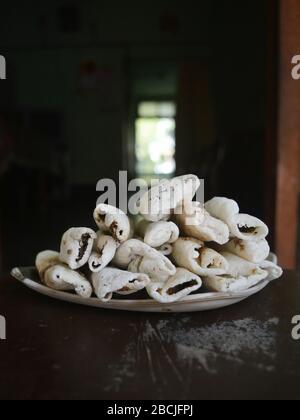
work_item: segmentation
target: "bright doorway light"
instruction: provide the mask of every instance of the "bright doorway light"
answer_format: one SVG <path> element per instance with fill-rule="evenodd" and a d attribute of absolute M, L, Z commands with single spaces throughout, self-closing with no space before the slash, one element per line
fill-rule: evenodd
<path fill-rule="evenodd" d="M 175 151 L 176 145 L 175 136 L 176 120 L 175 122 L 176 112 L 176 106 L 175 102 L 169 101 L 161 101 L 153 102 L 142 101 L 138 105 L 136 124 L 136 144 L 135 148 L 136 152 L 136 169 L 137 175 L 141 177 L 156 176 L 172 176 L 175 172 L 176 168 L 175 157 Z"/>

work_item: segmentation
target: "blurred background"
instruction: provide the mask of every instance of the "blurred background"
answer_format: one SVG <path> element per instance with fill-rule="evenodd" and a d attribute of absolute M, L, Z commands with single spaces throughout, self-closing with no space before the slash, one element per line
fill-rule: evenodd
<path fill-rule="evenodd" d="M 300 175 L 299 138 L 296 128 L 299 119 L 300 83 L 291 80 L 291 57 L 300 52 L 300 44 L 290 20 L 297 16 L 297 0 L 266 0 L 222 1 L 217 0 L 113 1 L 46 1 L 28 0 L 17 5 L 12 1 L 1 5 L 0 24 L 0 54 L 7 59 L 7 80 L 0 80 L 0 253 L 2 271 L 17 265 L 32 265 L 36 253 L 43 249 L 58 249 L 62 232 L 72 226 L 93 226 L 92 212 L 97 199 L 96 182 L 102 178 L 112 178 L 118 181 L 119 170 L 129 170 L 129 178 L 194 173 L 206 180 L 206 198 L 216 195 L 224 195 L 238 200 L 242 211 L 254 214 L 264 219 L 271 227 L 270 239 L 285 267 L 295 268 L 298 257 L 298 199 Z M 289 114 L 287 100 L 294 96 L 294 108 Z M 298 40 L 298 50 L 292 50 L 294 38 Z M 296 114 L 297 118 L 287 120 L 286 115 Z M 293 38 L 285 38 L 286 27 Z M 285 5 L 291 8 L 285 16 Z"/>

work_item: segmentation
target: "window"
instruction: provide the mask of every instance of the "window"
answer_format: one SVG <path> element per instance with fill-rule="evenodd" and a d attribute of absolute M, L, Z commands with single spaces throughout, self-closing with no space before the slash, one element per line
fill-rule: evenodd
<path fill-rule="evenodd" d="M 173 175 L 176 169 L 175 156 L 175 131 L 176 125 L 175 121 L 176 113 L 176 106 L 175 102 L 169 101 L 144 101 L 139 103 L 137 108 L 136 131 L 136 143 L 135 147 L 136 153 L 136 169 L 137 175 L 141 177 L 158 176 L 169 176 Z"/>

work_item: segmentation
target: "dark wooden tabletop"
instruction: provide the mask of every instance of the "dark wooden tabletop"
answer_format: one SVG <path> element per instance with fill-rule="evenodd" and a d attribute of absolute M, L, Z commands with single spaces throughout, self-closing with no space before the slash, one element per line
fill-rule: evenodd
<path fill-rule="evenodd" d="M 234 306 L 213 312 L 186 314 L 150 314 L 117 312 L 78 306 L 53 300 L 34 293 L 8 276 L 2 277 L 0 283 L 0 315 L 6 316 L 7 340 L 0 340 L 0 399 L 11 399 L 166 399 L 300 399 L 300 342 L 292 339 L 292 318 L 300 313 L 300 274 L 290 272 L 256 296 Z"/>

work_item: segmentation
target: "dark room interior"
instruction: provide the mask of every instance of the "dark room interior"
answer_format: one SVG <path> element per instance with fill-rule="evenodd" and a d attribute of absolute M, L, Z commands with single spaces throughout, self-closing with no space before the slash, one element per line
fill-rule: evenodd
<path fill-rule="evenodd" d="M 136 128 L 138 104 L 145 102 L 159 103 L 172 102 L 176 108 L 173 138 L 176 142 L 176 174 L 193 173 L 205 179 L 206 197 L 219 194 L 239 199 L 242 208 L 264 218 L 265 214 L 262 179 L 264 174 L 268 79 L 267 75 L 268 19 L 267 1 L 235 2 L 202 1 L 196 12 L 191 2 L 172 1 L 152 2 L 145 20 L 144 6 L 140 1 L 120 2 L 117 11 L 115 4 L 96 1 L 82 2 L 47 2 L 29 1 L 16 8 L 12 2 L 1 6 L 0 47 L 7 60 L 7 83 L 0 84 L 1 134 L 1 218 L 3 266 L 9 270 L 17 260 L 22 265 L 29 264 L 38 249 L 47 243 L 55 247 L 61 231 L 68 225 L 84 221 L 84 215 L 91 212 L 97 197 L 95 186 L 98 180 L 104 178 L 118 178 L 118 170 L 128 170 L 133 178 L 137 175 Z M 20 230 L 22 234 L 17 247 L 9 238 L 17 235 Z"/>
<path fill-rule="evenodd" d="M 49 1 L 28 0 L 24 2 L 2 2 L 0 8 L 0 397 L 27 399 L 123 399 L 272 398 L 299 397 L 299 334 L 291 333 L 292 324 L 300 324 L 299 306 L 300 232 L 300 0 L 154 0 L 150 1 L 55 0 Z M 176 222 L 178 233 L 169 254 L 163 254 L 163 242 L 151 248 L 175 268 L 161 281 L 140 269 L 150 250 L 123 265 L 115 263 L 123 242 L 113 235 L 124 235 L 124 230 L 115 225 L 111 235 L 115 248 L 106 268 L 119 268 L 146 276 L 150 283 L 138 290 L 136 304 L 150 300 L 149 284 L 157 286 L 157 295 L 162 294 L 163 287 L 183 266 L 177 262 L 174 249 L 179 241 L 198 240 L 198 250 L 211 243 L 210 251 L 227 263 L 222 246 L 255 238 L 257 226 L 235 223 L 239 235 L 233 235 L 231 222 L 240 216 L 251 215 L 270 232 L 261 239 L 269 250 L 259 262 L 243 257 L 245 264 L 253 263 L 251 274 L 233 274 L 225 269 L 219 275 L 226 282 L 230 276 L 242 281 L 258 272 L 266 276 L 241 290 L 217 290 L 220 294 L 206 286 L 198 295 L 209 300 L 201 308 L 184 311 L 180 305 L 197 298 L 196 289 L 179 301 L 156 310 L 126 309 L 121 312 L 114 305 L 131 302 L 126 296 L 134 280 L 99 297 L 88 263 L 74 268 L 59 257 L 58 264 L 86 278 L 91 289 L 89 306 L 99 306 L 100 310 L 85 307 L 78 299 L 76 288 L 52 289 L 45 281 L 46 269 L 32 268 L 41 249 L 59 251 L 63 232 L 80 225 L 95 230 L 95 236 L 81 235 L 79 251 L 87 252 L 89 239 L 94 241 L 89 251 L 91 256 L 108 214 L 99 213 L 98 224 L 93 212 L 99 197 L 98 182 L 106 178 L 121 183 L 120 171 L 127 171 L 129 181 L 138 178 L 150 182 L 154 178 L 171 181 L 187 174 L 205 181 L 205 201 L 215 197 L 229 197 L 241 206 L 228 222 L 212 212 L 213 219 L 228 230 L 227 243 L 181 233 L 183 228 L 174 215 L 177 206 L 171 207 L 164 221 Z M 211 275 L 191 270 L 193 279 L 167 289 L 169 299 L 187 287 L 202 286 Z M 44 288 L 44 298 L 30 291 L 14 279 Z M 128 218 L 128 234 L 125 240 L 144 240 L 144 236 L 130 230 L 133 218 Z M 14 266 L 36 271 L 36 280 L 28 279 Z M 234 298 L 235 308 L 220 310 Z M 149 257 L 154 273 L 161 266 Z M 146 223 L 158 222 L 140 213 Z M 1 328 L 5 320 L 8 340 Z M 218 264 L 215 257 L 206 269 Z M 72 306 L 58 300 L 81 304 Z M 211 217 L 204 206 L 205 217 Z M 251 295 L 262 292 L 256 299 Z"/>

